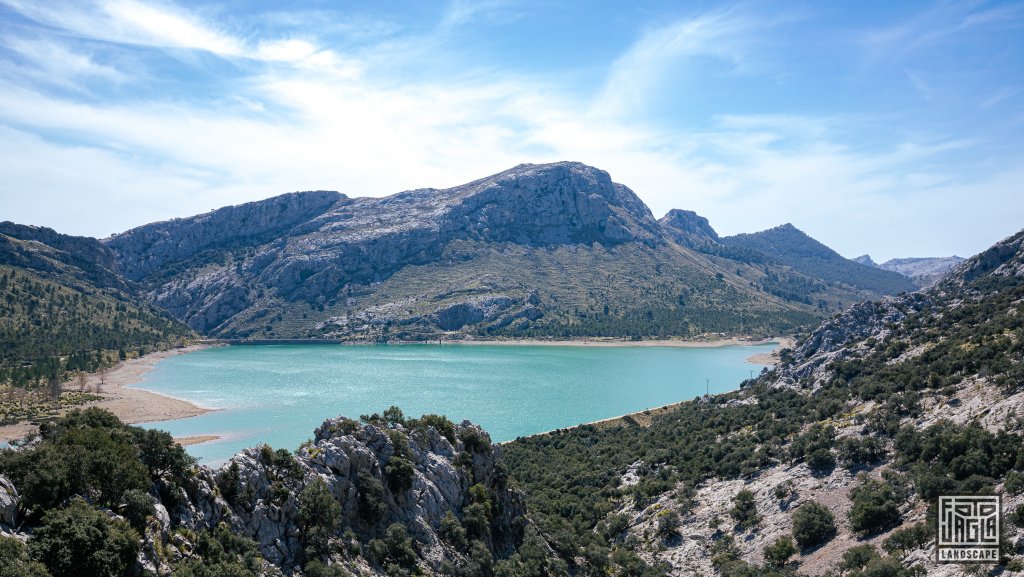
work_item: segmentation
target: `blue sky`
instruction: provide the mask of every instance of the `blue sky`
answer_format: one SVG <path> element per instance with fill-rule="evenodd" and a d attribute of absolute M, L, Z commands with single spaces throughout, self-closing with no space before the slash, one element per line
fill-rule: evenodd
<path fill-rule="evenodd" d="M 62 232 L 102 237 L 134 226 L 297 190 L 332 189 L 354 196 L 380 196 L 411 188 L 452 186 L 526 162 L 576 160 L 600 167 L 641 195 L 658 218 L 672 207 L 697 210 L 722 234 L 756 231 L 789 221 L 848 257 L 868 252 L 877 260 L 901 256 L 971 255 L 1024 226 L 1024 2 L 568 2 L 553 0 L 454 2 L 391 1 L 295 3 L 243 1 L 220 2 L 0 0 L 0 218 L 52 227 Z"/>

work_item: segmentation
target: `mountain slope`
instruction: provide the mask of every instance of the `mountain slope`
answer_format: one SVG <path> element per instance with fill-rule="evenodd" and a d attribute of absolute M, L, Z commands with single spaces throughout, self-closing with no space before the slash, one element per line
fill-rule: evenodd
<path fill-rule="evenodd" d="M 1002 492 L 1008 537 L 1000 570 L 1024 567 L 1024 420 L 1024 260 L 1024 230 L 960 265 L 930 290 L 864 303 L 822 324 L 793 350 L 783 350 L 781 363 L 735 392 L 608 422 L 517 440 L 504 446 L 512 476 L 527 492 L 529 509 L 560 551 L 583 572 L 594 569 L 580 551 L 587 546 L 629 549 L 670 574 L 821 574 L 864 575 L 959 574 L 960 565 L 935 565 L 934 515 L 937 495 Z M 834 528 L 817 534 L 818 543 L 802 547 L 784 567 L 766 562 L 766 548 L 791 534 L 804 535 L 795 513 L 814 501 L 832 516 Z"/>
<path fill-rule="evenodd" d="M 165 347 L 194 335 L 190 329 L 144 301 L 119 274 L 114 254 L 95 239 L 62 235 L 49 229 L 0 222 L 0 382 L 9 381 L 21 386 L 67 371 L 93 369 L 116 360 L 119 351 Z"/>
<path fill-rule="evenodd" d="M 755 250 L 808 276 L 832 283 L 839 283 L 881 294 L 895 294 L 902 291 L 912 291 L 917 288 L 912 282 L 898 274 L 869 267 L 845 258 L 826 246 L 808 236 L 791 224 L 786 224 L 768 230 L 749 234 L 742 234 L 723 238 L 721 242 L 727 246 Z"/>
<path fill-rule="evenodd" d="M 863 271 L 855 268 L 841 277 L 856 283 L 839 282 L 834 270 L 848 268 L 846 260 L 822 244 L 798 231 L 791 238 L 775 239 L 772 231 L 750 235 L 754 239 L 736 241 L 736 237 L 721 239 L 706 219 L 691 211 L 673 209 L 658 222 L 673 242 L 705 255 L 716 267 L 732 271 L 747 281 L 750 286 L 787 301 L 817 307 L 819 314 L 843 310 L 862 300 L 874 299 L 906 289 L 905 283 L 873 283 L 863 278 Z M 813 255 L 814 262 L 808 260 L 807 255 Z M 765 237 L 770 237 L 771 243 L 765 241 Z"/>
<path fill-rule="evenodd" d="M 774 333 L 810 323 L 816 310 L 803 303 L 791 303 L 750 286 L 749 282 L 669 239 L 639 198 L 625 186 L 612 182 L 607 173 L 575 162 L 523 166 L 447 190 L 421 189 L 382 198 L 352 198 L 326 193 L 299 193 L 221 210 L 208 215 L 143 226 L 105 240 L 131 278 L 143 284 L 151 300 L 197 330 L 221 337 L 326 337 L 359 340 L 424 339 L 446 335 L 611 336 L 695 335 L 708 331 Z M 290 216 L 262 236 L 250 234 L 251 224 L 279 210 Z"/>

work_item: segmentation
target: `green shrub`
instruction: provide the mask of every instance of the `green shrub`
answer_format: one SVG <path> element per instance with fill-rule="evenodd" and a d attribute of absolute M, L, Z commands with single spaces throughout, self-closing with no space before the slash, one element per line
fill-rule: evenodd
<path fill-rule="evenodd" d="M 779 538 L 771 544 L 765 547 L 763 554 L 766 563 L 770 566 L 776 568 L 780 568 L 784 567 L 790 558 L 798 552 L 792 538 L 784 536 Z"/>
<path fill-rule="evenodd" d="M 147 493 L 133 489 L 125 492 L 123 496 L 123 505 L 121 509 L 122 514 L 132 527 L 139 531 L 143 531 L 149 517 L 155 515 L 155 502 L 152 496 Z"/>
<path fill-rule="evenodd" d="M 460 432 L 459 437 L 461 439 L 466 450 L 471 453 L 489 453 L 491 449 L 491 441 L 487 434 L 475 428 L 465 428 Z"/>
<path fill-rule="evenodd" d="M 54 577 L 111 577 L 125 574 L 134 563 L 139 550 L 139 535 L 124 521 L 112 519 L 105 514 L 93 508 L 81 499 L 75 497 L 66 509 L 52 510 L 43 515 L 41 525 L 36 528 L 29 543 L 31 556 L 45 565 Z"/>
<path fill-rule="evenodd" d="M 441 538 L 458 551 L 464 552 L 468 546 L 468 542 L 465 530 L 451 511 L 447 511 L 440 524 L 438 532 Z"/>
<path fill-rule="evenodd" d="M 851 548 L 844 552 L 840 566 L 841 569 L 850 570 L 862 569 L 873 559 L 880 557 L 874 546 L 870 544 L 863 544 Z"/>
<path fill-rule="evenodd" d="M 1011 495 L 1018 495 L 1024 492 L 1024 474 L 1017 471 L 1009 471 L 1004 478 L 1004 490 Z"/>
<path fill-rule="evenodd" d="M 740 528 L 745 530 L 757 526 L 760 522 L 760 517 L 757 511 L 754 494 L 750 490 L 744 489 L 736 494 L 733 499 L 733 506 L 730 511 L 730 515 L 736 522 Z"/>
<path fill-rule="evenodd" d="M 420 428 L 432 427 L 441 435 L 454 445 L 456 441 L 456 437 L 455 426 L 453 422 L 443 415 L 428 414 L 422 416 L 413 423 L 410 423 L 411 426 Z"/>
<path fill-rule="evenodd" d="M 808 466 L 814 471 L 818 473 L 831 471 L 836 466 L 836 460 L 832 453 L 827 449 L 823 448 L 819 448 L 809 455 L 807 462 Z"/>
<path fill-rule="evenodd" d="M 934 534 L 930 524 L 924 523 L 920 523 L 909 527 L 896 530 L 883 543 L 883 549 L 890 554 L 894 554 L 898 552 L 903 553 L 926 546 L 932 538 Z"/>
<path fill-rule="evenodd" d="M 366 520 L 372 522 L 378 522 L 383 518 L 387 510 L 386 493 L 384 485 L 372 475 L 364 471 L 358 471 L 357 476 L 357 486 L 359 494 L 358 505 L 359 514 Z"/>
<path fill-rule="evenodd" d="M 393 492 L 398 493 L 408 490 L 412 487 L 415 474 L 414 466 L 408 459 L 396 456 L 392 456 L 389 460 L 385 468 L 385 473 L 389 487 Z"/>
<path fill-rule="evenodd" d="M 670 509 L 660 516 L 658 520 L 658 534 L 665 538 L 677 536 L 680 524 L 680 518 L 677 512 Z"/>
<path fill-rule="evenodd" d="M 898 525 L 900 521 L 899 500 L 894 490 L 889 484 L 874 480 L 869 480 L 851 492 L 853 505 L 849 516 L 851 527 L 854 531 L 865 534 L 872 534 Z"/>
<path fill-rule="evenodd" d="M 814 501 L 810 501 L 800 506 L 793 514 L 793 536 L 802 549 L 806 549 L 818 546 L 826 542 L 836 534 L 836 530 L 833 514 L 824 506 Z"/>
<path fill-rule="evenodd" d="M 868 465 L 879 462 L 885 458 L 886 452 L 882 443 L 876 437 L 869 437 L 859 438 L 847 437 L 840 443 L 838 453 L 840 462 L 846 467 L 851 469 Z"/>

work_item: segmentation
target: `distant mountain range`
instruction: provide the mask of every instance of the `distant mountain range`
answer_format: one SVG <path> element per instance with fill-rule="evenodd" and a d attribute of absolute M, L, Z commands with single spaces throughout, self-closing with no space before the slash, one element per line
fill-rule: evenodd
<path fill-rule="evenodd" d="M 916 289 L 916 284 L 901 274 L 848 260 L 789 224 L 757 233 L 720 238 L 706 219 L 690 211 L 672 210 L 659 221 L 628 187 L 613 182 L 608 173 L 582 164 L 566 162 L 543 165 L 525 165 L 451 189 L 419 189 L 381 198 L 353 198 L 331 191 L 296 192 L 190 217 L 145 225 L 100 241 L 62 235 L 48 229 L 6 223 L 1 231 L 8 245 L 0 263 L 43 273 L 91 299 L 101 288 L 140 310 L 161 310 L 201 334 L 226 338 L 327 338 L 367 341 L 449 338 L 609 336 L 643 338 L 719 333 L 765 335 L 793 331 L 859 301 Z"/>
<path fill-rule="evenodd" d="M 909 278 L 919 287 L 926 288 L 935 284 L 957 265 L 966 259 L 958 256 L 927 258 L 900 258 L 892 259 L 881 264 L 877 264 L 866 254 L 852 260 L 867 266 L 898 273 Z"/>

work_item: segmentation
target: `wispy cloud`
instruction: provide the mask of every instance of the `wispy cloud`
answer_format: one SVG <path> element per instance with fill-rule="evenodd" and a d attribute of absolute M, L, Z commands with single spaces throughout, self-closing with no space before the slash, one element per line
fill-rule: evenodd
<path fill-rule="evenodd" d="M 775 77 L 780 66 L 769 54 L 786 41 L 778 31 L 804 15 L 767 15 L 741 7 L 684 15 L 642 28 L 610 63 L 597 91 L 569 85 L 556 71 L 510 72 L 506 66 L 473 66 L 480 58 L 464 55 L 450 38 L 480 22 L 516 18 L 521 5 L 453 3 L 412 34 L 398 34 L 403 27 L 358 14 L 350 17 L 383 24 L 351 46 L 325 39 L 339 32 L 319 14 L 287 14 L 285 26 L 273 27 L 274 14 L 227 20 L 222 13 L 191 11 L 176 4 L 121 0 L 59 4 L 17 0 L 0 0 L 39 25 L 36 36 L 6 36 L 4 46 L 21 59 L 0 67 L 0 188 L 5 207 L 17 207 L 17 218 L 74 232 L 101 236 L 159 218 L 182 216 L 291 190 L 331 188 L 353 195 L 380 195 L 423 186 L 451 186 L 522 163 L 576 159 L 605 169 L 640 193 L 658 216 L 673 207 L 699 210 L 725 233 L 755 230 L 791 221 L 844 252 L 874 252 L 878 258 L 900 254 L 878 249 L 906 237 L 896 225 L 924 201 L 933 220 L 913 223 L 914 239 L 939 235 L 959 213 L 951 205 L 960 193 L 1007 206 L 1001 219 L 1023 218 L 1021 203 L 1006 203 L 1016 173 L 1003 167 L 976 178 L 956 156 L 978 141 L 931 130 L 894 130 L 885 118 L 858 113 L 791 111 L 705 111 L 700 127 L 682 127 L 646 113 L 648 100 L 666 91 L 665 81 L 710 60 L 722 74 L 753 78 Z M 172 86 L 202 82 L 197 94 L 140 90 L 129 99 L 98 100 L 51 88 L 80 86 L 84 79 L 149 87 L 150 80 L 107 52 L 121 50 L 144 62 L 147 73 Z M 893 230 L 871 241 L 856 226 Z M 688 79 L 695 92 L 709 79 L 695 74 Z M 1014 96 L 993 94 L 990 108 Z"/>

